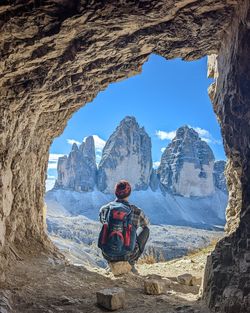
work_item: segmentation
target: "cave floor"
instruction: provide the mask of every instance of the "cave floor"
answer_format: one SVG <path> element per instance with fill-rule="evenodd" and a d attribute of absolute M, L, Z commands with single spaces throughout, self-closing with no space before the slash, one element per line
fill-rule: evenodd
<path fill-rule="evenodd" d="M 118 278 L 114 278 L 113 274 L 95 269 L 89 270 L 82 266 L 76 266 L 68 264 L 53 257 L 49 257 L 44 255 L 30 257 L 24 261 L 18 261 L 8 274 L 4 288 L 11 296 L 10 302 L 14 313 L 39 313 L 70 312 L 79 313 L 86 312 L 104 312 L 101 308 L 96 305 L 96 292 L 101 289 L 108 287 L 121 287 L 125 289 L 126 293 L 126 306 L 120 312 L 141 312 L 145 313 L 154 311 L 154 313 L 162 312 L 167 313 L 177 312 L 194 313 L 205 313 L 209 312 L 198 298 L 199 286 L 187 286 L 178 284 L 173 276 L 173 268 L 180 268 L 179 261 L 170 263 L 168 276 L 168 267 L 164 262 L 162 268 L 164 271 L 163 280 L 168 278 L 172 281 L 164 294 L 157 296 L 145 295 L 143 292 L 143 283 L 146 277 L 157 277 L 155 273 L 159 273 L 160 262 L 156 266 L 143 264 L 138 266 L 140 275 L 128 274 Z M 196 262 L 186 261 L 181 260 L 182 264 L 191 264 Z"/>

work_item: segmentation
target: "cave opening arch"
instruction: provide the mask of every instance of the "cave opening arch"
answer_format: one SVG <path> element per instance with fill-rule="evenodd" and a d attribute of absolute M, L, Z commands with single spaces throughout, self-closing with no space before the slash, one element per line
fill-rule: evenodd
<path fill-rule="evenodd" d="M 69 122 L 64 132 L 53 144 L 49 164 L 49 182 L 52 189 L 46 195 L 48 218 L 48 230 L 60 247 L 64 246 L 63 241 L 67 233 L 63 222 L 55 219 L 58 204 L 66 215 L 83 215 L 95 221 L 98 219 L 98 211 L 100 207 L 113 199 L 114 180 L 125 178 L 133 183 L 133 191 L 136 179 L 138 185 L 130 200 L 145 210 L 151 224 L 169 224 L 222 230 L 224 223 L 224 219 L 227 196 L 222 187 L 213 182 L 214 172 L 222 161 L 211 164 L 224 154 L 221 142 L 212 137 L 207 128 L 217 137 L 220 132 L 207 92 L 210 81 L 206 78 L 207 62 L 206 58 L 199 61 L 185 62 L 178 60 L 167 61 L 153 54 L 143 68 L 142 74 L 111 86 L 97 96 L 94 101 L 78 111 Z M 190 144 L 199 147 L 194 153 L 190 152 L 191 163 L 184 163 L 186 167 L 197 159 L 197 168 L 188 168 L 194 174 L 186 176 L 184 170 L 181 175 L 186 182 L 175 186 L 171 178 L 168 183 L 160 184 L 156 168 L 159 162 L 166 147 L 171 141 L 163 140 L 161 131 L 157 130 L 159 125 L 169 131 L 169 135 L 173 139 L 178 128 L 180 133 L 186 134 L 185 147 Z M 186 247 L 177 245 L 167 251 L 163 246 L 151 251 L 157 260 L 181 256 Z M 197 232 L 197 237 L 192 249 L 197 249 L 203 244 L 202 235 L 206 244 L 210 235 L 218 238 L 220 233 Z M 103 144 L 110 138 L 104 153 L 109 155 L 100 167 L 96 165 L 95 144 L 97 143 L 98 162 L 103 162 L 99 145 Z M 162 164 L 162 181 L 167 177 L 165 172 L 170 161 L 168 151 Z M 131 162 L 129 156 L 131 151 L 135 151 L 136 157 L 123 173 L 122 159 Z M 108 181 L 104 178 L 106 171 L 110 171 L 115 163 L 119 167 L 111 176 L 116 177 Z M 98 257 L 98 263 L 106 267 L 101 254 L 94 246 L 91 252 Z M 97 233 L 91 231 L 89 237 L 90 243 L 97 242 Z M 56 157 L 59 157 L 59 176 L 55 184 L 56 166 Z M 83 225 L 82 231 L 77 230 L 80 240 L 84 240 L 83 234 L 85 230 Z M 152 234 L 148 250 L 152 248 L 156 235 Z M 180 149 L 185 155 L 184 147 L 177 145 L 174 149 Z M 188 130 L 187 124 L 195 127 L 194 131 Z M 198 167 L 205 176 L 198 176 Z M 129 146 L 132 140 L 126 140 L 133 137 L 133 148 Z M 82 258 L 81 262 L 91 259 L 91 253 L 89 258 Z M 143 145 L 139 139 L 138 135 L 143 136 Z M 215 159 L 212 147 L 217 150 Z M 119 148 L 123 142 L 125 150 Z M 134 163 L 139 164 L 130 170 Z M 194 236 L 194 231 L 190 232 L 190 236 Z M 188 162 L 188 155 L 183 156 Z M 108 190 L 103 190 L 105 183 Z M 182 93 L 178 93 L 181 85 Z M 120 155 L 117 159 L 113 155 Z M 173 163 L 170 171 L 175 167 Z M 153 214 L 153 207 L 157 212 Z M 196 178 L 190 181 L 191 176 Z M 203 142 L 199 141 L 201 135 Z M 209 141 L 208 146 L 204 141 Z"/>
<path fill-rule="evenodd" d="M 217 6 L 209 1 L 201 5 L 194 1 L 182 1 L 174 6 L 168 2 L 156 5 L 154 1 L 146 6 L 121 2 L 118 9 L 111 4 L 95 4 L 95 18 L 89 14 L 94 9 L 85 4 L 79 4 L 68 11 L 66 0 L 63 6 L 59 0 L 36 7 L 21 4 L 17 16 L 15 4 L 3 7 L 1 13 L 4 17 L 4 21 L 1 25 L 4 34 L 3 41 L 4 52 L 1 61 L 2 68 L 1 85 L 1 216 L 0 238 L 1 246 L 1 278 L 10 260 L 12 247 L 27 252 L 35 246 L 31 244 L 39 242 L 48 250 L 53 248 L 47 239 L 43 226 L 43 202 L 45 175 L 49 147 L 53 138 L 61 133 L 71 115 L 84 103 L 89 102 L 104 88 L 111 82 L 126 78 L 138 72 L 149 55 L 154 52 L 168 58 L 180 57 L 189 60 L 214 53 L 218 54 L 217 64 L 212 71 L 216 79 L 209 91 L 216 113 L 221 123 L 225 148 L 228 159 L 227 175 L 230 199 L 227 212 L 229 237 L 218 244 L 208 263 L 204 283 L 204 297 L 212 308 L 220 308 L 222 312 L 233 312 L 235 306 L 239 312 L 246 312 L 249 307 L 248 266 L 249 268 L 249 221 L 250 203 L 249 184 L 249 91 L 247 87 L 249 83 L 249 2 L 226 1 Z M 30 27 L 22 28 L 19 18 L 26 16 L 31 12 Z M 14 30 L 19 40 L 11 40 Z M 42 23 L 45 17 L 49 22 L 46 28 Z"/>

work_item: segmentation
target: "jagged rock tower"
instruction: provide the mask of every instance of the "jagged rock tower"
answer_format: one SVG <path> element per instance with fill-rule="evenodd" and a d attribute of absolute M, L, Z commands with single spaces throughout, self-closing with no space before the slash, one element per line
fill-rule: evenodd
<path fill-rule="evenodd" d="M 59 158 L 58 163 L 58 178 L 55 184 L 55 188 L 62 188 L 69 189 L 77 191 L 93 191 L 96 184 L 97 171 L 95 150 L 95 146 L 93 137 L 89 135 L 79 148 L 75 142 L 72 146 L 72 149 L 68 157 L 66 156 Z"/>
<path fill-rule="evenodd" d="M 178 129 L 175 137 L 165 150 L 162 156 L 158 172 L 162 186 L 167 190 L 173 193 L 187 197 L 194 196 L 198 197 L 211 195 L 215 191 L 213 178 L 214 162 L 214 156 L 212 151 L 208 144 L 205 141 L 201 140 L 198 134 L 194 129 L 185 126 Z"/>
<path fill-rule="evenodd" d="M 113 193 L 116 182 L 121 179 L 125 179 L 131 182 L 133 190 L 142 190 L 148 188 L 152 167 L 151 146 L 151 140 L 143 127 L 141 128 L 134 117 L 126 116 L 121 122 L 107 142 L 104 148 L 101 161 L 99 165 L 98 176 L 98 189 L 103 192 L 108 193 Z"/>

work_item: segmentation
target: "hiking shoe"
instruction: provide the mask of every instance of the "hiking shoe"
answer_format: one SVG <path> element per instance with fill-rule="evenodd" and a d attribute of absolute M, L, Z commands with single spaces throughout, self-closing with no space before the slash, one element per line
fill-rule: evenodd
<path fill-rule="evenodd" d="M 136 270 L 135 265 L 132 265 L 131 272 L 136 275 L 139 275 L 139 273 L 137 269 Z"/>

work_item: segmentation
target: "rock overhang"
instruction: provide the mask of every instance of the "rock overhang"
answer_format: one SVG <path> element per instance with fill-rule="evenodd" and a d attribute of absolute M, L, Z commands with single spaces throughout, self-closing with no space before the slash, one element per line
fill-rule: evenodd
<path fill-rule="evenodd" d="M 248 289 L 239 282 L 247 280 L 247 274 L 239 271 L 238 264 L 243 262 L 244 245 L 249 239 L 249 172 L 249 122 L 247 118 L 249 110 L 249 92 L 244 87 L 249 80 L 249 35 L 249 1 L 222 0 L 140 1 L 129 2 L 125 1 L 92 2 L 63 0 L 53 1 L 25 1 L 5 1 L 0 7 L 1 51 L 0 98 L 1 130 L 0 139 L 1 175 L 0 194 L 1 228 L 0 226 L 1 250 L 6 257 L 1 257 L 0 269 L 4 269 L 9 259 L 10 247 L 26 245 L 28 251 L 36 248 L 31 241 L 43 243 L 45 249 L 52 249 L 44 231 L 42 214 L 45 177 L 48 158 L 48 152 L 51 141 L 62 132 L 68 120 L 76 110 L 91 100 L 110 83 L 123 79 L 140 72 L 143 64 L 151 53 L 156 53 L 168 59 L 180 57 L 185 60 L 194 60 L 206 55 L 219 53 L 217 79 L 210 93 L 216 113 L 221 123 L 226 151 L 228 157 L 227 174 L 229 190 L 228 228 L 232 234 L 225 240 L 232 243 L 231 248 L 224 247 L 223 242 L 217 246 L 207 267 L 204 294 L 209 306 L 219 306 L 226 312 L 233 312 L 233 308 L 227 299 L 223 298 L 223 290 L 218 283 L 218 270 L 229 287 L 232 283 L 242 293 Z M 238 312 L 246 312 L 247 300 L 245 296 L 243 300 L 232 298 L 237 304 Z M 234 255 L 232 264 L 228 267 L 221 264 L 221 257 L 226 253 Z M 245 81 L 244 86 L 240 85 L 241 80 Z"/>

